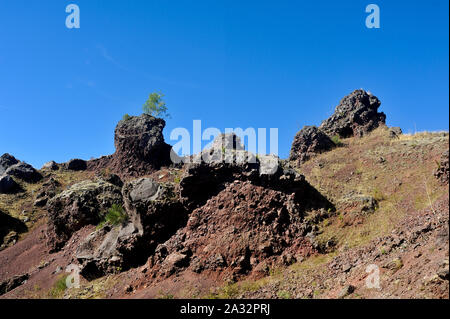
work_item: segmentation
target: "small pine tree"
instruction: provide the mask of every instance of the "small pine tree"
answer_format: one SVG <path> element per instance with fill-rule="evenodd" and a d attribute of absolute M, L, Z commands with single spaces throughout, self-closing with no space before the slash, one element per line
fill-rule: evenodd
<path fill-rule="evenodd" d="M 159 93 L 154 92 L 150 94 L 148 99 L 146 102 L 143 106 L 143 112 L 146 114 L 151 115 L 157 117 L 169 117 L 171 116 L 167 113 L 168 109 L 164 100 L 163 99 L 164 95 Z"/>

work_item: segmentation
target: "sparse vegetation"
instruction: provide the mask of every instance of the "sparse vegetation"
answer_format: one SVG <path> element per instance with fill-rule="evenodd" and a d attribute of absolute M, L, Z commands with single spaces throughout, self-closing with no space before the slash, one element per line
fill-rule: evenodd
<path fill-rule="evenodd" d="M 128 220 L 128 216 L 126 212 L 122 206 L 117 204 L 113 204 L 111 208 L 109 209 L 105 215 L 103 220 L 97 227 L 97 228 L 101 228 L 106 223 L 111 224 L 109 225 L 116 226 L 124 223 Z"/>
<path fill-rule="evenodd" d="M 164 100 L 163 99 L 164 95 L 161 93 L 157 93 L 155 92 L 150 94 L 148 99 L 144 105 L 143 108 L 143 112 L 146 114 L 151 115 L 157 117 L 171 117 L 168 113 L 168 109 Z"/>
<path fill-rule="evenodd" d="M 343 144 L 339 136 L 337 135 L 333 135 L 335 136 L 331 137 L 332 142 L 337 146 L 339 147 L 344 145 Z"/>
<path fill-rule="evenodd" d="M 129 114 L 125 114 L 122 119 L 124 121 L 126 121 L 132 118 L 131 117 Z"/>
<path fill-rule="evenodd" d="M 62 275 L 54 284 L 53 286 L 48 293 L 49 297 L 52 298 L 56 299 L 61 298 L 65 291 L 67 287 L 66 283 L 67 275 Z"/>

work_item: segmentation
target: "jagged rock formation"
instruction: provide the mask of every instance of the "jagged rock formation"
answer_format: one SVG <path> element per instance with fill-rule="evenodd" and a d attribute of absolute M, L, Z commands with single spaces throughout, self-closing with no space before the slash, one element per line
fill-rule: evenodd
<path fill-rule="evenodd" d="M 57 170 L 59 169 L 59 165 L 54 161 L 50 161 L 46 163 L 42 166 L 42 170 Z"/>
<path fill-rule="evenodd" d="M 86 180 L 72 186 L 67 190 L 50 199 L 47 204 L 49 216 L 49 221 L 48 242 L 51 248 L 56 250 L 62 247 L 74 232 L 86 225 L 99 223 L 104 213 L 114 204 L 122 204 L 121 190 L 116 186 L 101 180 L 95 181 Z"/>
<path fill-rule="evenodd" d="M 130 118 L 122 120 L 116 126 L 114 139 L 116 151 L 113 155 L 107 156 L 94 160 L 88 162 L 88 169 L 98 171 L 107 168 L 122 176 L 131 176 L 136 177 L 141 176 L 156 170 L 164 166 L 172 165 L 171 157 L 172 147 L 164 142 L 164 138 L 162 132 L 165 125 L 165 121 L 143 113 L 141 116 L 131 116 Z"/>
<path fill-rule="evenodd" d="M 22 162 L 20 162 L 16 164 L 11 166 L 6 170 L 5 174 L 8 175 L 16 177 L 24 181 L 29 183 L 33 183 L 37 182 L 42 179 L 42 175 L 35 169 L 30 165 L 26 163 Z"/>
<path fill-rule="evenodd" d="M 278 159 L 270 156 L 254 157 L 254 163 L 245 161 L 241 162 L 235 160 L 240 157 L 253 159 L 246 151 L 235 149 L 241 143 L 228 143 L 228 147 L 234 156 L 232 162 L 206 162 L 192 163 L 187 166 L 180 182 L 180 194 L 183 204 L 192 210 L 186 226 L 182 228 L 166 242 L 158 246 L 155 255 L 151 257 L 149 262 L 154 276 L 168 276 L 178 270 L 188 268 L 196 272 L 223 270 L 223 275 L 238 276 L 254 270 L 258 272 L 262 270 L 269 257 L 273 262 L 282 254 L 292 253 L 288 259 L 294 261 L 293 254 L 307 255 L 314 250 L 311 242 L 304 236 L 311 230 L 304 218 L 305 211 L 324 208 L 332 208 L 331 204 L 312 187 L 307 183 L 303 176 L 290 169 L 284 169 Z M 231 136 L 230 140 L 239 141 Z M 221 144 L 214 141 L 213 145 Z M 222 135 L 216 139 L 223 139 Z"/>
<path fill-rule="evenodd" d="M 359 137 L 364 135 L 385 123 L 386 115 L 378 110 L 381 103 L 377 97 L 361 89 L 360 90 L 356 90 L 342 99 L 336 108 L 333 115 L 322 123 L 319 128 L 324 132 L 330 136 L 338 135 L 342 137 L 359 136 Z"/>
<path fill-rule="evenodd" d="M 51 178 L 45 182 L 42 186 L 40 190 L 37 194 L 35 199 L 34 206 L 40 207 L 44 207 L 50 199 L 54 197 L 57 193 L 61 186 L 61 185 L 58 181 L 53 178 Z"/>
<path fill-rule="evenodd" d="M 7 153 L 4 153 L 0 158 L 0 176 L 4 174 L 8 168 L 20 162 L 17 159 L 11 155 Z"/>
<path fill-rule="evenodd" d="M 290 152 L 289 161 L 295 162 L 295 164 L 300 165 L 306 161 L 314 155 L 320 153 L 330 150 L 337 145 L 324 133 L 315 126 L 306 126 L 297 133 L 292 144 L 291 150 Z"/>
<path fill-rule="evenodd" d="M 309 224 L 303 220 L 305 211 L 326 208 L 333 208 L 331 204 L 292 169 L 283 168 L 279 159 L 273 156 L 256 156 L 244 150 L 236 135 L 221 135 L 214 141 L 212 148 L 192 157 L 194 162 L 186 165 L 179 185 L 168 183 L 158 183 L 150 178 L 141 178 L 124 183 L 120 198 L 117 186 L 101 181 L 97 182 L 87 181 L 74 185 L 68 190 L 49 200 L 48 205 L 52 233 L 58 236 L 49 236 L 58 249 L 62 246 L 71 234 L 85 225 L 98 223 L 101 211 L 123 201 L 128 220 L 120 225 L 103 225 L 84 239 L 74 257 L 80 263 L 83 276 L 89 279 L 144 263 L 150 256 L 156 272 L 163 265 L 188 266 L 190 256 L 196 261 L 191 265 L 197 272 L 210 266 L 208 259 L 218 257 L 193 250 L 205 241 L 213 240 L 209 236 L 223 235 L 225 228 L 234 225 L 236 229 L 232 236 L 224 236 L 234 245 L 230 253 L 220 250 L 224 247 L 218 247 L 224 264 L 232 268 L 234 273 L 246 273 L 256 266 L 254 258 L 261 261 L 269 255 L 280 255 L 284 248 L 289 248 L 293 253 L 308 254 L 314 249 L 311 242 L 303 236 L 310 230 Z M 206 161 L 201 155 L 220 154 L 220 160 Z M 204 234 L 204 228 L 213 226 L 217 229 Z M 164 255 L 162 246 L 167 247 L 169 255 Z M 260 246 L 265 244 L 268 251 L 262 252 Z M 189 237 L 197 242 L 182 242 Z M 244 257 L 236 266 L 233 261 Z M 250 243 L 250 237 L 256 239 Z"/>
<path fill-rule="evenodd" d="M 443 184 L 448 184 L 449 182 L 449 151 L 447 150 L 442 154 L 439 164 L 438 162 L 438 167 L 434 173 L 435 177 L 439 179 Z"/>
<path fill-rule="evenodd" d="M 87 279 L 92 279 L 108 273 L 117 272 L 118 269 L 123 270 L 144 263 L 155 248 L 157 244 L 166 240 L 186 223 L 187 215 L 180 203 L 176 198 L 172 188 L 168 185 L 162 185 L 149 178 L 142 178 L 127 183 L 123 188 L 123 195 L 128 217 L 127 221 L 121 225 L 106 225 L 92 233 L 85 239 L 76 253 L 76 258 L 80 263 L 82 268 L 81 272 Z"/>
<path fill-rule="evenodd" d="M 299 198 L 294 191 L 287 192 L 256 185 L 249 181 L 236 180 L 232 182 L 223 184 L 223 190 L 208 199 L 206 203 L 193 211 L 190 215 L 188 223 L 166 242 L 158 246 L 155 255 L 150 258 L 149 264 L 152 268 L 152 275 L 165 277 L 186 268 L 198 273 L 205 271 L 220 271 L 221 276 L 231 278 L 254 271 L 256 276 L 265 273 L 273 261 L 281 262 L 284 258 L 294 263 L 295 257 L 306 256 L 314 251 L 312 244 L 305 236 L 311 229 L 304 220 L 305 204 L 310 200 L 305 197 Z"/>

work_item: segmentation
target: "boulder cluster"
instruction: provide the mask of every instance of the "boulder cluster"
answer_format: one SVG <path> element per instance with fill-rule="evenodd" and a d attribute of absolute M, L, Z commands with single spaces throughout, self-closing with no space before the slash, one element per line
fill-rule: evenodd
<path fill-rule="evenodd" d="M 39 181 L 42 179 L 42 175 L 35 169 L 30 165 L 24 162 L 18 160 L 10 154 L 4 153 L 0 158 L 0 194 L 5 193 L 12 193 L 21 189 L 15 178 L 27 183 L 34 183 Z"/>
<path fill-rule="evenodd" d="M 288 259 L 293 262 L 296 256 L 311 254 L 315 249 L 305 235 L 311 231 L 311 226 L 304 218 L 307 211 L 319 210 L 332 211 L 333 206 L 300 175 L 288 167 L 284 167 L 281 160 L 274 156 L 258 156 L 246 151 L 235 134 L 225 134 L 217 137 L 211 148 L 193 156 L 190 162 L 179 169 L 179 181 L 159 182 L 150 177 L 129 178 L 123 182 L 119 176 L 112 174 L 74 184 L 55 196 L 51 196 L 58 185 L 49 180 L 37 198 L 45 199 L 49 217 L 48 242 L 53 252 L 62 249 L 74 233 L 89 225 L 97 225 L 96 229 L 81 241 L 79 248 L 73 254 L 73 260 L 80 265 L 82 275 L 89 279 L 144 264 L 148 261 L 151 268 L 150 274 L 163 277 L 177 271 L 189 268 L 197 272 L 220 270 L 233 276 L 266 269 L 261 263 L 286 259 L 285 253 L 292 252 Z M 120 123 L 116 133 L 117 156 L 127 148 L 128 157 L 155 164 L 153 146 L 165 151 L 166 145 L 160 138 L 152 138 L 149 134 L 161 135 L 162 123 L 144 115 L 142 119 L 132 119 L 130 123 Z M 133 146 L 146 148 L 133 156 L 125 140 L 133 140 L 138 136 L 146 141 Z M 108 214 L 123 214 L 123 218 L 116 222 L 108 221 Z M 136 131 L 136 126 L 160 123 L 155 128 L 147 127 L 147 131 Z M 129 127 L 134 134 L 124 131 L 123 125 Z"/>
<path fill-rule="evenodd" d="M 97 172 L 96 176 L 65 188 L 48 174 L 40 190 L 36 192 L 34 206 L 45 207 L 48 212 L 47 240 L 52 252 L 65 248 L 75 234 L 83 234 L 76 251 L 69 251 L 73 262 L 78 264 L 84 277 L 90 279 L 146 264 L 146 275 L 155 278 L 163 278 L 187 269 L 197 273 L 215 272 L 224 279 L 233 279 L 238 276 L 267 274 L 269 268 L 278 263 L 289 264 L 304 257 L 331 247 L 333 243 L 328 243 L 323 247 L 314 240 L 318 223 L 334 212 L 334 206 L 285 161 L 271 155 L 256 155 L 246 150 L 235 134 L 221 134 L 213 142 L 210 148 L 184 159 L 183 164 L 172 164 L 173 151 L 163 138 L 164 121 L 146 114 L 127 118 L 119 122 L 115 130 L 115 154 L 88 161 L 75 159 L 63 164 L 48 162 L 41 170 L 45 173 L 59 169 L 75 171 L 85 170 Z M 375 96 L 362 90 L 357 90 L 341 100 L 333 115 L 319 126 L 305 126 L 295 137 L 288 161 L 298 166 L 318 153 L 329 151 L 340 142 L 335 137 L 362 136 L 385 123 L 385 114 L 377 112 L 381 102 Z M 18 180 L 29 183 L 35 183 L 44 177 L 28 164 L 17 160 L 8 153 L 0 157 L 0 193 L 13 192 L 20 188 Z M 370 214 L 377 208 L 378 203 L 374 198 L 357 193 L 347 195 L 341 205 L 346 211 Z M 448 184 L 448 150 L 436 172 L 436 177 Z M 156 175 L 161 168 L 176 177 L 168 179 Z M 9 219 L 10 228 L 0 230 L 0 234 L 22 226 Z M 400 136 L 402 130 L 394 128 L 389 133 L 392 138 Z M 88 228 L 88 235 L 80 231 Z M 0 219 L 6 215 L 0 212 Z"/>
<path fill-rule="evenodd" d="M 385 124 L 386 117 L 384 113 L 377 111 L 381 103 L 378 98 L 370 93 L 361 89 L 355 91 L 343 98 L 335 109 L 334 114 L 323 122 L 318 128 L 315 126 L 306 126 L 296 134 L 290 152 L 289 160 L 298 166 L 305 162 L 315 154 L 321 153 L 330 150 L 339 144 L 338 138 L 345 138 L 354 136 L 361 137 L 380 126 Z M 396 137 L 402 132 L 399 128 L 395 128 L 391 134 Z"/>

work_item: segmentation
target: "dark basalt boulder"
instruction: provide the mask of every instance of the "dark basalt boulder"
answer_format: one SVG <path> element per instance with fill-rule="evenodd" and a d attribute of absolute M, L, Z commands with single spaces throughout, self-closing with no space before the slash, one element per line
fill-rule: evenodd
<path fill-rule="evenodd" d="M 302 164 L 316 154 L 324 152 L 330 150 L 336 146 L 329 136 L 324 133 L 315 126 L 306 126 L 297 133 L 292 144 L 291 150 L 290 152 L 289 161 L 294 162 L 298 165 Z"/>
<path fill-rule="evenodd" d="M 8 175 L 16 177 L 26 182 L 30 183 L 34 183 L 39 181 L 43 178 L 41 174 L 29 164 L 23 162 L 19 162 L 19 163 L 11 166 L 6 170 L 5 174 Z"/>
<path fill-rule="evenodd" d="M 116 162 L 119 162 L 126 169 L 138 171 L 145 169 L 145 166 L 149 166 L 154 169 L 158 169 L 162 166 L 169 165 L 172 163 L 170 158 L 171 146 L 164 142 L 163 129 L 165 126 L 165 121 L 143 113 L 141 116 L 133 116 L 129 119 L 120 121 L 115 130 L 115 145 L 116 151 L 114 155 Z"/>
<path fill-rule="evenodd" d="M 87 169 L 87 162 L 81 159 L 73 159 L 71 160 L 65 164 L 65 168 L 69 170 L 78 171 L 82 171 Z"/>
<path fill-rule="evenodd" d="M 57 250 L 63 247 L 66 242 L 74 232 L 80 229 L 84 226 L 92 224 L 95 225 L 99 223 L 103 217 L 103 215 L 113 204 L 122 205 L 122 201 L 121 188 L 101 180 L 93 181 L 87 180 L 74 185 L 68 189 L 50 199 L 47 204 L 47 208 L 49 217 L 48 244 L 53 250 Z"/>
<path fill-rule="evenodd" d="M 20 188 L 19 186 L 14 180 L 11 176 L 7 175 L 2 175 L 4 176 L 0 176 L 0 194 L 4 194 L 13 193 L 19 190 Z"/>
<path fill-rule="evenodd" d="M 0 176 L 4 174 L 8 168 L 18 163 L 19 163 L 19 161 L 11 155 L 7 153 L 4 153 L 0 158 Z"/>
<path fill-rule="evenodd" d="M 328 135 L 331 136 L 337 135 L 343 137 L 348 137 L 355 136 L 360 137 L 366 134 L 380 126 L 385 124 L 386 116 L 384 113 L 377 111 L 381 103 L 377 97 L 361 89 L 360 90 L 356 90 L 342 99 L 336 108 L 333 115 L 322 123 L 319 128 Z"/>

